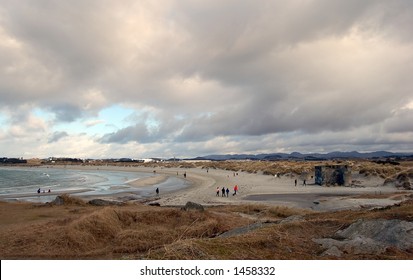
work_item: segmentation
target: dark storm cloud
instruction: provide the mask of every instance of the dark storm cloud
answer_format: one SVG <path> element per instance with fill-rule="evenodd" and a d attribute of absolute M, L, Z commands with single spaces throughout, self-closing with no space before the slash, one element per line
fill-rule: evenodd
<path fill-rule="evenodd" d="M 377 32 L 378 27 L 393 31 L 398 22 L 390 22 L 383 6 L 387 6 L 386 2 L 370 1 L 321 1 L 301 6 L 296 3 L 283 5 L 278 2 L 267 3 L 266 10 L 256 6 L 252 7 L 244 3 L 236 6 L 236 12 L 230 14 L 226 9 L 234 8 L 232 1 L 220 7 L 212 4 L 196 5 L 188 1 L 178 14 L 177 22 L 185 26 L 195 44 L 197 54 L 204 54 L 196 63 L 194 71 L 206 79 L 216 80 L 229 87 L 236 87 L 235 97 L 220 108 L 213 103 L 220 100 L 212 97 L 211 105 L 206 107 L 209 114 L 194 115 L 182 128 L 182 133 L 178 134 L 177 141 L 204 141 L 218 136 L 259 135 L 297 131 L 316 133 L 323 131 L 339 131 L 378 123 L 390 117 L 392 109 L 397 106 L 399 98 L 407 100 L 407 90 L 412 86 L 410 82 L 403 84 L 405 88 L 400 88 L 399 83 L 409 71 L 393 69 L 389 71 L 388 65 L 395 63 L 402 67 L 402 59 L 397 57 L 393 60 L 380 57 L 380 52 L 386 50 L 377 50 L 378 54 L 368 57 L 353 55 L 351 46 L 343 46 L 329 42 L 324 46 L 322 40 L 326 38 L 330 40 L 344 36 L 356 28 L 361 28 L 365 32 Z M 399 2 L 390 6 L 396 9 L 400 6 L 407 7 L 405 3 Z M 200 104 L 189 96 L 188 108 L 191 104 Z M 407 59 L 411 61 L 411 54 L 407 54 Z M 410 14 L 404 10 L 403 14 Z"/>
<path fill-rule="evenodd" d="M 66 132 L 62 131 L 57 131 L 53 133 L 49 138 L 48 143 L 58 142 L 61 139 L 70 135 Z"/>
<path fill-rule="evenodd" d="M 69 122 L 67 123 L 73 122 L 82 117 L 83 111 L 82 109 L 76 106 L 68 104 L 58 104 L 60 105 L 55 105 L 49 108 L 49 110 L 55 114 L 55 120 L 58 122 Z"/>
<path fill-rule="evenodd" d="M 409 109 L 404 109 L 394 114 L 393 117 L 385 121 L 383 125 L 386 132 L 393 133 L 402 133 L 413 132 L 413 110 Z"/>
<path fill-rule="evenodd" d="M 104 135 L 100 141 L 103 143 L 120 143 L 124 144 L 130 142 L 135 142 L 146 143 L 156 140 L 151 137 L 149 132 L 145 124 L 140 123 L 138 124 L 133 126 L 129 126 L 125 128 L 121 129 L 114 133 L 111 133 Z"/>

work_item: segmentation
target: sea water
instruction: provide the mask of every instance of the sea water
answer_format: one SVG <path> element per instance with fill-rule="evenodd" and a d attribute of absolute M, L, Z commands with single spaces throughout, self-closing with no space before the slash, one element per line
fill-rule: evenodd
<path fill-rule="evenodd" d="M 42 193 L 51 190 L 51 195 L 54 192 L 69 192 L 75 195 L 89 196 L 98 195 L 109 195 L 127 191 L 132 192 L 139 197 L 147 197 L 153 195 L 153 188 L 143 187 L 132 187 L 126 183 L 138 179 L 155 176 L 152 174 L 141 172 L 114 171 L 100 170 L 79 170 L 60 168 L 0 167 L 0 200 L 2 197 L 12 198 L 15 194 L 14 200 L 19 200 L 45 202 L 54 200 L 55 196 L 38 196 L 37 191 L 39 188 Z M 175 177 L 169 177 L 167 180 L 154 186 L 161 188 L 162 192 L 168 192 L 183 188 L 187 186 L 186 181 Z"/>

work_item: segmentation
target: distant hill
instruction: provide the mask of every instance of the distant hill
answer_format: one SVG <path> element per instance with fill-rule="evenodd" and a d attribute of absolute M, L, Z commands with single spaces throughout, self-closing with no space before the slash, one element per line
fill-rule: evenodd
<path fill-rule="evenodd" d="M 374 152 L 362 153 L 356 151 L 346 152 L 335 151 L 328 153 L 323 154 L 321 153 L 314 153 L 304 154 L 297 152 L 289 153 L 280 153 L 258 154 L 257 155 L 251 154 L 221 154 L 209 155 L 200 157 L 192 158 L 192 160 L 213 160 L 217 161 L 226 160 L 270 160 L 268 161 L 277 160 L 321 160 L 344 159 L 370 159 L 391 158 L 395 157 L 406 158 L 413 158 L 413 153 L 396 153 L 384 151 L 378 151 Z"/>

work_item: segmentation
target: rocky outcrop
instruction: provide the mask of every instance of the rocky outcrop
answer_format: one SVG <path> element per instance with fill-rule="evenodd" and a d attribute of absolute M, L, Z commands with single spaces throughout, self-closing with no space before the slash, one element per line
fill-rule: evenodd
<path fill-rule="evenodd" d="M 393 247 L 402 250 L 407 250 L 413 248 L 413 223 L 400 220 L 386 220 L 380 219 L 378 220 L 359 220 L 343 230 L 337 231 L 335 236 L 333 238 L 313 239 L 313 241 L 319 244 L 327 250 L 321 255 L 333 256 L 340 257 L 343 252 L 355 254 L 379 254 L 385 252 L 387 248 Z"/>
<path fill-rule="evenodd" d="M 146 205 L 159 207 L 162 205 L 158 202 L 151 202 Z"/>
<path fill-rule="evenodd" d="M 98 206 L 102 206 L 119 205 L 124 205 L 125 203 L 117 201 L 106 200 L 100 199 L 93 199 L 88 202 L 91 205 Z"/>
<path fill-rule="evenodd" d="M 53 201 L 45 203 L 47 204 L 45 205 L 85 205 L 85 202 L 81 199 L 77 197 L 69 196 L 68 194 L 64 194 L 62 195 L 56 196 L 56 197 Z"/>
<path fill-rule="evenodd" d="M 187 211 L 204 211 L 204 207 L 200 204 L 194 202 L 188 201 L 185 206 L 181 208 L 182 210 Z"/>
<path fill-rule="evenodd" d="M 61 196 L 57 196 L 51 203 L 51 204 L 56 205 L 64 205 L 64 198 Z"/>

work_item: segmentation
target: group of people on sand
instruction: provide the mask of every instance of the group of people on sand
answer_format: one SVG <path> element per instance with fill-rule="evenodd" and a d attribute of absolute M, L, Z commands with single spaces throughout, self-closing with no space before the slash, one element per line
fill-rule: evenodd
<path fill-rule="evenodd" d="M 306 183 L 306 179 L 304 179 L 303 182 L 302 186 L 303 185 L 304 186 L 308 185 Z M 295 179 L 294 184 L 295 182 L 295 186 L 297 186 L 297 179 Z"/>
<path fill-rule="evenodd" d="M 40 192 L 44 193 L 47 191 L 43 190 L 42 192 L 40 187 L 37 191 L 38 194 L 42 193 Z M 52 191 L 49 189 L 48 192 L 49 193 Z"/>
<path fill-rule="evenodd" d="M 229 192 L 230 192 L 229 188 L 222 187 L 222 189 L 221 189 L 218 187 L 217 186 L 216 192 L 216 196 L 220 196 L 220 192 L 222 194 L 221 196 L 224 197 L 229 197 Z M 233 189 L 234 189 L 233 197 L 235 195 L 236 195 L 238 190 L 238 186 L 236 184 Z"/>

